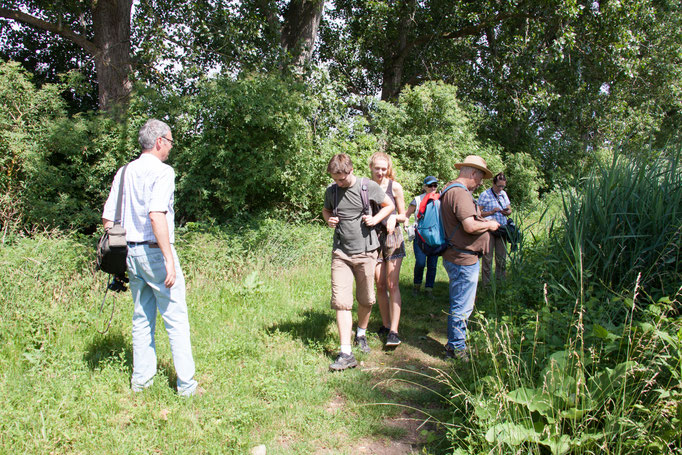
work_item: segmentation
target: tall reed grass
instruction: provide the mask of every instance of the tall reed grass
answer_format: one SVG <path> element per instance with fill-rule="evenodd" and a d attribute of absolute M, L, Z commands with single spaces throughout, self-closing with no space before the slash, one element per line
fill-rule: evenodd
<path fill-rule="evenodd" d="M 556 236 L 561 254 L 560 261 L 566 261 L 569 266 L 559 281 L 571 285 L 577 290 L 579 278 L 575 271 L 584 270 L 589 274 L 589 278 L 611 289 L 617 289 L 627 283 L 634 283 L 639 274 L 644 288 L 662 295 L 673 293 L 682 273 L 680 250 L 682 242 L 682 175 L 681 150 L 660 154 L 650 162 L 643 162 L 616 155 L 609 165 L 599 166 L 572 191 L 566 193 L 564 204 L 565 225 L 563 235 Z"/>

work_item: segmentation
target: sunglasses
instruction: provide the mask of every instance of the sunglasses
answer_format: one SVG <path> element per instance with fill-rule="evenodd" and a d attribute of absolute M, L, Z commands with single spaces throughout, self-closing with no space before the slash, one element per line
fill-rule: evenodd
<path fill-rule="evenodd" d="M 433 183 L 426 186 L 432 188 L 437 188 L 438 186 L 438 184 L 437 183 Z"/>

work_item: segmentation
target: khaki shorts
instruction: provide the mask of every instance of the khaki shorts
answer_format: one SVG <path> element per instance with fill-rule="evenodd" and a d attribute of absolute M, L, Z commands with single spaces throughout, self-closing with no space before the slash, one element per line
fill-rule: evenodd
<path fill-rule="evenodd" d="M 337 310 L 351 310 L 353 306 L 353 281 L 356 285 L 356 297 L 359 305 L 366 306 L 371 306 L 375 303 L 374 280 L 374 273 L 378 252 L 375 251 L 350 255 L 345 254 L 342 250 L 337 249 L 332 252 L 331 273 L 331 285 L 332 289 L 331 302 L 331 308 Z"/>

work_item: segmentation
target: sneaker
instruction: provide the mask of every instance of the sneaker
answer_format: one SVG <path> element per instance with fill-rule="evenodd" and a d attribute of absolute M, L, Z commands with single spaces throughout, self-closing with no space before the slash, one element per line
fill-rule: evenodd
<path fill-rule="evenodd" d="M 386 336 L 389 334 L 390 330 L 390 329 L 382 325 L 377 331 L 377 335 L 382 336 Z"/>
<path fill-rule="evenodd" d="M 446 346 L 446 355 L 445 353 L 446 358 L 459 360 L 466 363 L 470 361 L 467 349 L 454 349 L 450 346 Z"/>
<path fill-rule="evenodd" d="M 331 371 L 340 371 L 344 370 L 348 368 L 353 368 L 357 366 L 357 362 L 353 354 L 347 354 L 339 353 L 334 362 L 329 367 Z"/>
<path fill-rule="evenodd" d="M 372 351 L 371 350 L 368 344 L 367 339 L 365 335 L 361 335 L 363 336 L 356 336 L 355 339 L 355 344 L 359 346 L 360 351 L 364 353 L 368 353 Z"/>
<path fill-rule="evenodd" d="M 420 286 L 415 285 L 412 289 L 412 296 L 418 296 L 420 291 Z"/>
<path fill-rule="evenodd" d="M 426 288 L 424 289 L 426 297 L 433 300 L 433 288 Z"/>
<path fill-rule="evenodd" d="M 400 344 L 401 342 L 396 332 L 390 331 L 387 337 L 386 344 L 386 346 L 396 346 Z"/>

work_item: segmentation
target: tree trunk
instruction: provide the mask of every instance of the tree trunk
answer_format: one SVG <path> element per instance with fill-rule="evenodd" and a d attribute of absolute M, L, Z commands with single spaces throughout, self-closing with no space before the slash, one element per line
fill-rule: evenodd
<path fill-rule="evenodd" d="M 131 17 L 132 0 L 92 0 L 92 6 L 94 39 L 91 41 L 85 36 L 78 34 L 59 23 L 51 23 L 21 11 L 4 8 L 0 7 L 0 16 L 22 22 L 35 28 L 56 34 L 71 41 L 94 57 L 95 63 L 99 95 L 99 106 L 101 110 L 109 111 L 117 105 L 125 109 L 129 100 L 132 87 L 129 77 L 132 71 L 130 51 Z"/>
<path fill-rule="evenodd" d="M 402 5 L 396 39 L 383 58 L 384 65 L 381 100 L 387 101 L 395 99 L 398 95 L 402 86 L 402 80 L 405 61 L 410 51 L 414 44 L 408 44 L 408 35 L 410 30 L 411 18 L 411 14 L 414 10 L 415 6 L 415 0 L 408 0 Z"/>
<path fill-rule="evenodd" d="M 295 67 L 301 67 L 311 59 L 318 33 L 319 25 L 322 17 L 324 6 L 324 0 L 291 0 L 284 14 L 284 24 L 282 28 L 281 41 L 281 45 L 284 50 L 291 53 Z"/>
<path fill-rule="evenodd" d="M 132 88 L 130 77 L 132 70 L 130 53 L 131 49 L 130 37 L 131 33 L 131 14 L 132 0 L 98 0 L 93 3 L 93 17 L 94 43 L 96 47 L 95 61 L 97 76 L 100 109 L 108 111 L 115 106 L 127 106 Z"/>

